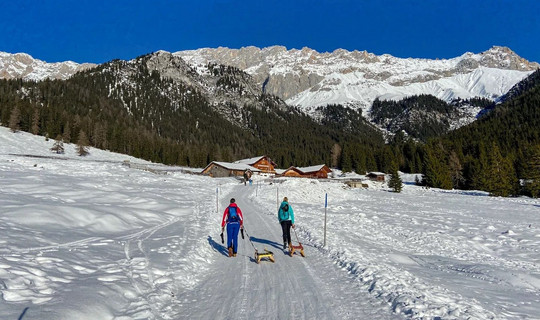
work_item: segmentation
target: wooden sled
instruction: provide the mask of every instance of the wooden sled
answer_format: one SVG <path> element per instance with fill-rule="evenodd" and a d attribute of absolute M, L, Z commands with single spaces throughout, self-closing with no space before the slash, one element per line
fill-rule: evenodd
<path fill-rule="evenodd" d="M 268 258 L 270 262 L 275 262 L 273 252 L 270 251 L 266 249 L 264 249 L 264 252 L 259 253 L 256 249 L 255 252 L 255 259 L 258 265 L 260 263 L 261 259 L 266 258 Z"/>
<path fill-rule="evenodd" d="M 294 253 L 298 251 L 302 257 L 305 257 L 304 250 L 304 249 L 301 243 L 299 241 L 299 245 L 296 246 L 291 243 L 289 246 L 289 255 L 292 257 Z"/>

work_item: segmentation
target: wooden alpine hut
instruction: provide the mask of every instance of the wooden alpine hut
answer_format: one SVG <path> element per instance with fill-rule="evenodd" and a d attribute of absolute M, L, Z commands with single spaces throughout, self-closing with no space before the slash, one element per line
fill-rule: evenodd
<path fill-rule="evenodd" d="M 365 176 L 370 180 L 380 182 L 384 182 L 385 180 L 385 174 L 381 172 L 370 172 Z"/>
<path fill-rule="evenodd" d="M 257 173 L 258 172 L 266 174 L 276 174 L 275 168 L 276 164 L 267 156 L 260 156 L 256 157 L 240 160 L 233 162 L 236 164 L 244 164 L 258 169 Z"/>
<path fill-rule="evenodd" d="M 302 177 L 304 173 L 297 168 L 293 166 L 290 167 L 281 173 L 281 176 L 292 177 Z"/>
<path fill-rule="evenodd" d="M 317 178 L 328 178 L 328 174 L 332 172 L 332 171 L 329 167 L 324 164 L 320 165 L 318 165 L 307 167 L 300 167 L 296 169 L 300 170 L 303 174 L 302 177 Z"/>
<path fill-rule="evenodd" d="M 259 169 L 243 163 L 235 163 L 221 162 L 213 161 L 205 167 L 202 171 L 202 175 L 208 175 L 212 177 L 224 177 L 239 176 L 243 176 L 245 171 L 249 170 L 254 173 L 259 173 L 262 171 Z"/>
<path fill-rule="evenodd" d="M 328 178 L 328 174 L 332 172 L 330 168 L 323 164 L 324 165 L 319 165 L 307 167 L 296 167 L 292 166 L 285 170 L 282 174 L 282 176 L 291 177 L 319 178 Z"/>

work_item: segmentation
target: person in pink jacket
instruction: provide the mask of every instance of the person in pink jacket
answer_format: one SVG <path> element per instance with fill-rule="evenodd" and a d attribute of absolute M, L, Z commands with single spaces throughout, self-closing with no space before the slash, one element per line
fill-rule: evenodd
<path fill-rule="evenodd" d="M 238 234 L 241 228 L 243 230 L 243 217 L 242 213 L 240 209 L 235 202 L 235 198 L 231 198 L 229 206 L 225 210 L 223 216 L 221 225 L 223 234 L 226 224 L 227 228 L 227 245 L 228 249 L 229 257 L 236 257 L 237 253 L 238 243 Z"/>

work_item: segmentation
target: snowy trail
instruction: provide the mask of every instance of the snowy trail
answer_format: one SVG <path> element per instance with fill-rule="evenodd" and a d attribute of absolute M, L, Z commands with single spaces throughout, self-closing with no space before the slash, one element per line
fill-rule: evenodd
<path fill-rule="evenodd" d="M 225 207 L 231 197 L 235 198 L 244 215 L 246 229 L 259 252 L 266 248 L 274 253 L 275 263 L 264 260 L 257 264 L 254 257 L 254 250 L 247 237 L 243 241 L 239 235 L 238 257 L 229 259 L 224 245 L 215 244 L 217 257 L 204 278 L 197 287 L 178 296 L 182 311 L 182 317 L 202 319 L 394 319 L 399 317 L 390 312 L 388 307 L 381 304 L 366 294 L 364 298 L 360 295 L 358 285 L 315 248 L 305 247 L 307 257 L 303 258 L 298 255 L 291 257 L 281 248 L 281 230 L 276 218 L 264 211 L 268 209 L 256 206 L 248 196 L 254 192 L 253 188 L 238 186 L 221 200 L 221 208 Z M 342 294 L 348 291 L 352 294 Z"/>

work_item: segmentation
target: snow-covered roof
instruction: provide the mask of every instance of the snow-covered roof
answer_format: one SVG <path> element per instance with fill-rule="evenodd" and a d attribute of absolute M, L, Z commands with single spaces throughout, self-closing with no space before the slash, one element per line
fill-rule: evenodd
<path fill-rule="evenodd" d="M 237 163 L 221 162 L 213 161 L 209 166 L 213 163 L 227 169 L 234 170 L 250 170 L 253 172 L 261 172 L 261 170 L 244 163 Z"/>
<path fill-rule="evenodd" d="M 322 170 L 325 165 L 326 164 L 321 164 L 323 165 L 318 165 L 306 167 L 295 167 L 299 170 L 305 173 L 314 172 L 316 172 Z"/>
<path fill-rule="evenodd" d="M 245 159 L 238 160 L 233 163 L 236 163 L 253 164 L 260 160 L 261 159 L 265 157 L 266 156 L 259 156 L 257 157 L 256 157 Z"/>
<path fill-rule="evenodd" d="M 379 172 L 370 172 L 366 175 L 379 175 L 377 176 L 381 175 L 385 175 L 385 173 Z"/>

